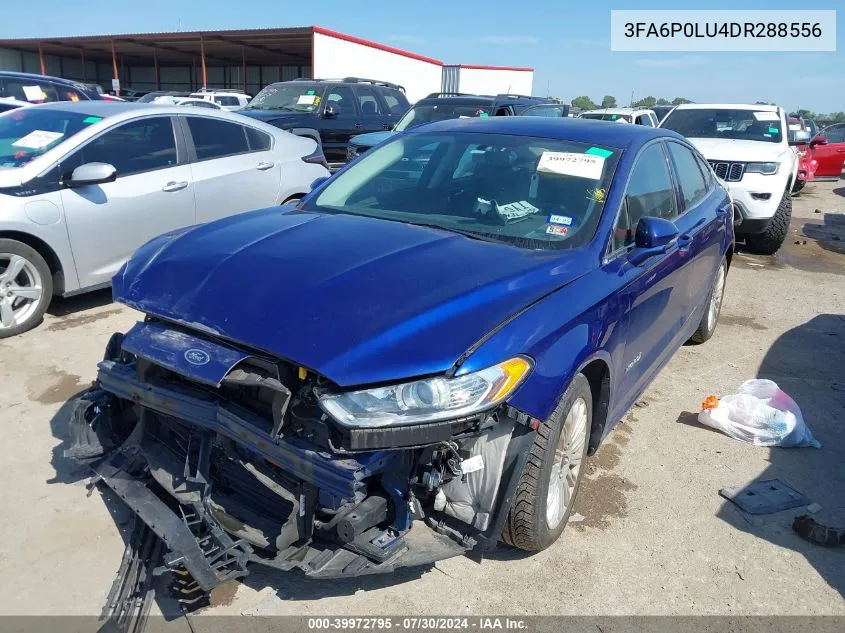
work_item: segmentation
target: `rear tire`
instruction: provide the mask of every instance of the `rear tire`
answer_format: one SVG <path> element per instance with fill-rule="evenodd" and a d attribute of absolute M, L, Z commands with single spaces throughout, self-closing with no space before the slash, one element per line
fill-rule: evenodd
<path fill-rule="evenodd" d="M 41 322 L 44 313 L 51 302 L 53 289 L 52 276 L 49 267 L 42 256 L 35 249 L 24 243 L 9 239 L 0 239 L 0 339 L 18 335 L 33 328 Z"/>
<path fill-rule="evenodd" d="M 697 329 L 694 334 L 690 337 L 689 341 L 696 344 L 700 344 L 705 342 L 710 339 L 715 331 L 720 313 L 724 291 L 727 269 L 727 263 L 724 259 L 720 265 L 715 279 L 708 295 L 704 313 Z"/>
<path fill-rule="evenodd" d="M 592 393 L 586 377 L 579 373 L 574 378 L 550 418 L 539 426 L 525 469 L 517 486 L 516 494 L 502 533 L 502 539 L 505 543 L 527 551 L 540 551 L 552 545 L 559 537 L 566 525 L 574 503 L 583 472 L 592 422 Z"/>
<path fill-rule="evenodd" d="M 787 189 L 784 193 L 783 197 L 771 221 L 764 232 L 759 234 L 746 235 L 746 242 L 751 249 L 760 254 L 771 255 L 777 252 L 787 236 L 792 210 L 792 201 L 790 191 Z"/>

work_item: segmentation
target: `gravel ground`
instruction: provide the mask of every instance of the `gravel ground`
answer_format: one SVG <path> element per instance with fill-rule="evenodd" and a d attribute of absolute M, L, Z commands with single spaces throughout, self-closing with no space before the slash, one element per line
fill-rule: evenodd
<path fill-rule="evenodd" d="M 845 188 L 840 183 L 813 183 L 795 202 L 791 233 L 783 249 L 773 258 L 738 253 L 729 276 L 721 321 L 714 338 L 705 345 L 683 347 L 591 460 L 576 508 L 585 520 L 571 524 L 553 548 L 530 557 L 502 546 L 480 564 L 463 557 L 387 576 L 338 581 L 308 581 L 298 574 L 274 574 L 256 567 L 244 583 L 232 586 L 206 614 L 450 614 L 455 615 L 516 614 L 834 614 L 845 615 L 845 548 L 827 549 L 804 542 L 791 531 L 792 518 L 802 509 L 755 517 L 744 515 L 718 495 L 719 489 L 773 476 L 785 480 L 821 506 L 817 519 L 845 526 Z M 124 550 L 120 526 L 126 515 L 119 505 L 85 489 L 86 476 L 62 457 L 70 399 L 89 385 L 110 333 L 128 328 L 140 315 L 111 302 L 107 292 L 56 302 L 39 329 L 0 344 L 0 441 L 5 458 L 0 488 L 0 545 L 0 614 L 99 614 Z M 774 378 L 799 404 L 822 449 L 769 449 L 746 445 L 697 424 L 696 414 L 705 395 L 732 393 L 746 378 Z"/>

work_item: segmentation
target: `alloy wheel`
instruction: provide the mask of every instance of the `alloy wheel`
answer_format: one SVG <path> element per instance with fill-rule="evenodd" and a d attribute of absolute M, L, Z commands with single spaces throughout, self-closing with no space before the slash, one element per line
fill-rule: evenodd
<path fill-rule="evenodd" d="M 0 330 L 15 327 L 27 321 L 37 310 L 43 294 L 43 286 L 41 277 L 34 264 L 25 258 L 17 254 L 0 252 Z"/>
<path fill-rule="evenodd" d="M 546 524 L 551 531 L 557 528 L 568 512 L 573 500 L 583 459 L 588 424 L 587 405 L 583 398 L 578 398 L 573 403 L 567 415 L 556 447 L 554 461 L 551 469 L 546 506 Z"/>

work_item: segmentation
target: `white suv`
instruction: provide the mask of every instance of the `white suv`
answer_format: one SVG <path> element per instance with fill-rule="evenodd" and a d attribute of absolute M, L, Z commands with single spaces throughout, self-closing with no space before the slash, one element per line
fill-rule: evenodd
<path fill-rule="evenodd" d="M 580 118 L 632 123 L 649 127 L 657 127 L 659 121 L 655 112 L 649 109 L 631 108 L 603 108 L 584 112 L 579 115 Z"/>
<path fill-rule="evenodd" d="M 200 91 L 189 95 L 189 98 L 201 99 L 207 101 L 218 104 L 223 109 L 231 111 L 235 111 L 240 109 L 247 105 L 251 99 L 251 96 L 242 92 L 235 90 L 200 90 Z"/>
<path fill-rule="evenodd" d="M 791 215 L 791 189 L 796 177 L 798 165 L 798 156 L 791 146 L 807 142 L 806 133 L 788 131 L 785 110 L 779 106 L 736 104 L 683 104 L 678 106 L 661 121 L 660 127 L 673 130 L 687 137 L 710 163 L 718 178 L 725 182 L 733 199 L 737 236 L 743 236 L 748 246 L 761 253 L 772 254 L 779 249 L 787 234 Z"/>

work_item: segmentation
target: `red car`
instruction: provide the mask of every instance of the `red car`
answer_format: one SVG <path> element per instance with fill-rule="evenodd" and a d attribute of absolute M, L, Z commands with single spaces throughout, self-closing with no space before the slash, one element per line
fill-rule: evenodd
<path fill-rule="evenodd" d="M 798 168 L 795 182 L 792 188 L 792 193 L 796 194 L 804 188 L 807 182 L 814 180 L 818 164 L 815 158 L 813 150 L 810 145 L 799 145 L 794 148 L 798 156 Z M 802 118 L 793 116 L 789 116 L 787 122 L 789 129 L 794 131 L 805 130 L 806 126 Z"/>
<path fill-rule="evenodd" d="M 843 164 L 845 160 L 845 123 L 837 123 L 821 130 L 819 134 L 810 142 L 810 152 L 817 163 L 815 179 L 838 179 L 842 176 Z"/>

